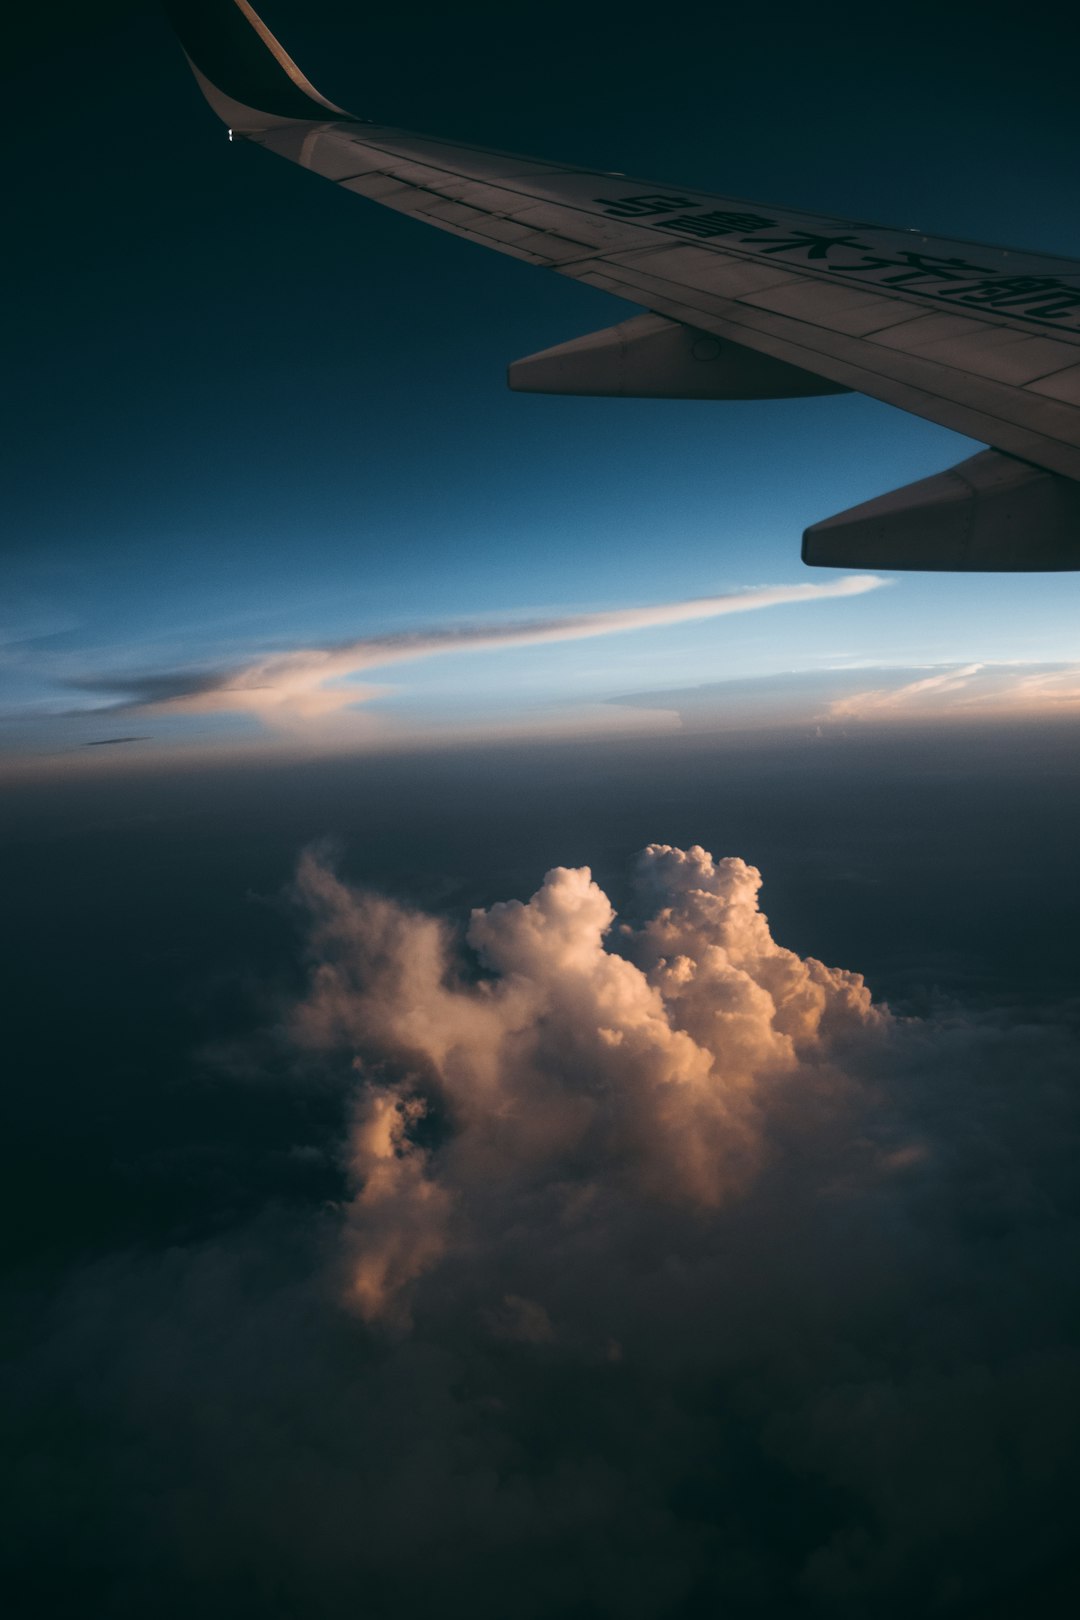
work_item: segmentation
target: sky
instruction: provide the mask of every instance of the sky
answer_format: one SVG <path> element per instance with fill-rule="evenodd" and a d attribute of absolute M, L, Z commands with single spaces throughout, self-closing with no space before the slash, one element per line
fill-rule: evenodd
<path fill-rule="evenodd" d="M 628 316 L 625 304 L 403 220 L 224 137 L 154 8 L 117 4 L 75 12 L 69 36 L 27 20 L 7 71 L 17 152 L 8 207 L 18 224 L 5 301 L 17 407 L 9 430 L 0 737 L 8 770 L 67 762 L 87 745 L 136 734 L 143 754 L 296 744 L 251 710 L 114 716 L 132 679 L 245 668 L 287 651 L 632 609 L 836 577 L 802 567 L 798 540 L 805 525 L 963 458 L 978 447 L 945 430 L 859 396 L 745 403 L 565 399 L 509 394 L 504 369 L 512 359 Z M 425 49 L 389 19 L 331 1 L 305 9 L 272 3 L 267 16 L 319 85 L 358 110 L 411 127 L 784 204 L 1052 252 L 1078 255 L 1073 111 L 1064 76 L 1029 33 L 1001 32 L 952 8 L 927 48 L 918 12 L 885 54 L 871 50 L 855 15 L 837 11 L 830 29 L 790 8 L 777 41 L 755 21 L 701 8 L 660 67 L 649 35 L 606 6 L 545 10 L 543 47 L 525 47 L 536 21 L 500 28 L 497 8 L 415 12 Z M 463 735 L 618 728 L 625 693 L 789 676 L 789 717 L 819 719 L 805 677 L 860 666 L 1070 665 L 1076 657 L 1073 577 L 909 575 L 872 594 L 733 620 L 637 630 L 597 643 L 509 646 L 449 662 L 421 659 L 369 677 L 367 699 L 309 745 L 370 748 Z M 53 108 L 44 126 L 33 111 L 45 81 Z"/>
<path fill-rule="evenodd" d="M 1080 1465 L 1080 1111 L 1077 575 L 870 575 L 802 567 L 803 526 L 974 452 L 953 434 L 856 396 L 745 404 L 539 398 L 506 390 L 507 362 L 626 316 L 626 305 L 396 217 L 225 137 L 153 7 L 106 0 L 17 15 L 3 53 L 11 166 L 4 308 L 11 368 L 0 579 L 0 991 L 5 1008 L 0 1122 L 3 1591 L 15 1616 L 236 1620 L 701 1620 L 1005 1619 L 1075 1612 Z M 1079 256 L 1076 107 L 1067 26 L 993 7 L 675 8 L 643 25 L 614 4 L 369 8 L 336 0 L 267 0 L 265 17 L 325 95 L 407 127 L 829 213 Z"/>

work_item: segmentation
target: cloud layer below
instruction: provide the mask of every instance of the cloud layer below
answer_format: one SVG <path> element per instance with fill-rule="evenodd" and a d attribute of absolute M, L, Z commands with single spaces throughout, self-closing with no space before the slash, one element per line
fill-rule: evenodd
<path fill-rule="evenodd" d="M 1028 1027 L 948 1008 L 932 1019 L 900 1018 L 874 1002 L 861 977 L 778 945 L 759 906 L 759 874 L 742 860 L 652 844 L 638 860 L 623 921 L 585 868 L 554 868 L 531 898 L 474 911 L 463 938 L 443 919 L 350 887 L 316 854 L 303 859 L 294 890 L 307 920 L 308 986 L 281 1019 L 301 1085 L 341 1085 L 349 1100 L 340 1203 L 320 1213 L 278 1206 L 226 1235 L 92 1264 L 53 1299 L 14 1406 L 36 1440 L 19 1446 L 12 1536 L 36 1582 L 53 1569 L 57 1499 L 78 1504 L 60 1568 L 109 1615 L 315 1616 L 319 1620 L 460 1615 L 476 1620 L 684 1620 L 720 1613 L 774 1620 L 899 1620 L 915 1612 L 965 1619 L 1070 1611 L 1080 1466 L 1076 1032 L 1047 1018 Z"/>

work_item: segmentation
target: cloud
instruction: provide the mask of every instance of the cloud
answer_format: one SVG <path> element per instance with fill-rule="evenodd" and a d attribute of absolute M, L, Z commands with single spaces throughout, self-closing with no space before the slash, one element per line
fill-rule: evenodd
<path fill-rule="evenodd" d="M 1074 1260 L 1077 1232 L 1045 1233 L 1046 1209 L 1071 1198 L 1069 1160 L 1080 1139 L 1075 1101 L 1059 1091 L 1076 1058 L 1074 1038 L 1054 1029 L 1014 1030 L 947 1012 L 937 1022 L 898 1017 L 874 1002 L 861 976 L 777 944 L 759 904 L 761 874 L 742 860 L 653 844 L 637 860 L 625 923 L 586 869 L 554 868 L 531 898 L 473 911 L 463 943 L 442 920 L 351 889 L 315 856 L 302 861 L 297 892 L 311 915 L 312 980 L 292 1027 L 304 1049 L 352 1055 L 360 1080 L 348 1155 L 355 1191 L 343 1207 L 343 1293 L 364 1322 L 396 1344 L 471 1341 L 475 1354 L 518 1358 L 499 1388 L 493 1457 L 509 1439 L 524 1389 L 551 1386 L 546 1414 L 565 1459 L 578 1455 L 577 1400 L 626 1402 L 584 1474 L 563 1474 L 558 1493 L 583 1491 L 609 1527 L 627 1513 L 614 1557 L 631 1575 L 612 1584 L 598 1612 L 664 1615 L 709 1602 L 749 1613 L 900 1613 L 921 1582 L 943 1613 L 1032 1567 L 1027 1553 L 993 1546 L 996 1526 L 1051 1517 L 1068 1539 L 1060 1506 L 1077 1472 L 1052 1434 L 1054 1410 L 1080 1431 L 1080 1405 L 1064 1392 L 1080 1361 L 1057 1325 L 1056 1284 L 1024 1275 L 1037 1254 L 1059 1280 Z M 637 1520 L 624 1477 L 600 1461 L 628 1445 L 655 1485 L 651 1513 L 697 1469 L 700 1519 Z M 780 1478 L 803 1481 L 807 1536 L 785 1592 L 766 1549 Z M 527 1519 L 541 1546 L 554 1530 L 540 1477 L 530 1477 Z M 1009 1451 L 1026 1431 L 1029 1461 L 1017 1473 Z M 736 1437 L 745 1423 L 757 1434 L 751 1461 Z"/>
<path fill-rule="evenodd" d="M 766 587 L 633 609 L 621 609 L 539 621 L 433 629 L 268 654 L 239 667 L 186 672 L 173 670 L 111 680 L 103 677 L 78 683 L 89 691 L 116 691 L 116 699 L 101 706 L 107 710 L 148 714 L 250 713 L 271 727 L 309 726 L 382 695 L 383 687 L 358 684 L 357 675 L 434 657 L 571 641 L 659 627 L 789 604 L 807 603 L 862 594 L 888 583 L 877 576 L 850 576 L 825 583 Z"/>
<path fill-rule="evenodd" d="M 752 1620 L 898 1620 L 916 1610 L 957 1620 L 1073 1608 L 1080 1443 L 1080 1359 L 1075 1334 L 1080 1228 L 1075 1169 L 1080 1140 L 1075 1031 L 1050 1019 L 1024 1025 L 947 1008 L 932 1020 L 898 1016 L 874 1002 L 860 976 L 778 944 L 759 905 L 760 874 L 744 861 L 655 843 L 636 862 L 622 918 L 585 868 L 555 867 L 532 896 L 474 910 L 463 934 L 444 919 L 351 887 L 318 855 L 303 858 L 295 887 L 306 920 L 307 987 L 282 1018 L 302 1090 L 339 1083 L 347 1099 L 341 1200 L 331 1209 L 291 1210 L 280 1201 L 232 1232 L 91 1264 L 23 1321 L 49 1323 L 16 1387 L 12 1547 L 22 1547 L 34 1592 L 68 1570 L 61 1596 L 92 1590 L 97 1612 L 271 1616 L 503 1619 L 681 1620 L 725 1611 Z M 70 1506 L 70 1533 L 56 1546 L 56 1501 Z"/>
<path fill-rule="evenodd" d="M 830 701 L 824 717 L 830 720 L 901 721 L 927 721 L 942 718 L 1021 718 L 1027 716 L 1048 719 L 1080 715 L 1080 664 L 971 664 L 941 668 L 906 679 L 893 675 L 891 683 L 869 688 Z"/>
<path fill-rule="evenodd" d="M 296 1036 L 309 1048 L 355 1047 L 392 1064 L 402 1079 L 362 1094 L 352 1138 L 351 1167 L 360 1187 L 350 1218 L 356 1256 L 353 1294 L 366 1319 L 403 1318 L 406 1288 L 444 1253 L 457 1222 L 482 1199 L 517 1198 L 525 1187 L 561 1185 L 570 1206 L 580 1198 L 583 1172 L 595 1197 L 603 1180 L 610 1196 L 709 1210 L 744 1191 L 762 1153 L 763 1109 L 796 1078 L 811 1089 L 833 1085 L 833 1052 L 853 1036 L 879 1030 L 885 1019 L 858 975 L 798 957 L 774 943 L 758 904 L 760 873 L 737 858 L 716 862 L 703 850 L 650 846 L 639 861 L 635 882 L 648 919 L 611 937 L 615 912 L 587 869 L 555 868 L 528 903 L 507 902 L 472 915 L 466 940 L 488 976 L 474 983 L 461 976 L 444 925 L 385 900 L 355 895 L 311 854 L 301 863 L 297 889 L 313 916 L 313 944 L 319 960 L 310 996 L 296 1014 Z M 452 1141 L 438 1157 L 418 1144 L 412 1128 L 432 1111 L 444 1122 Z"/>

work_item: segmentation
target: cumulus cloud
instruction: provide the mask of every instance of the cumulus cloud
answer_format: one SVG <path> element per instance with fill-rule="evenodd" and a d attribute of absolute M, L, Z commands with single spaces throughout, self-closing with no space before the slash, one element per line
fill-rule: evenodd
<path fill-rule="evenodd" d="M 940 718 L 964 719 L 1026 717 L 1048 719 L 1080 715 L 1080 664 L 969 664 L 939 668 L 913 676 L 910 670 L 881 684 L 832 700 L 825 713 L 829 720 L 901 721 L 929 721 Z"/>
<path fill-rule="evenodd" d="M 89 1590 L 101 1614 L 371 1617 L 446 1615 L 482 1620 L 680 1620 L 725 1612 L 754 1620 L 896 1620 L 918 1611 L 960 1620 L 1069 1610 L 1077 1591 L 1073 1542 L 1080 1477 L 1080 1359 L 1075 1336 L 1080 1227 L 1075 1168 L 1080 1139 L 1075 1033 L 1049 1019 L 1027 1026 L 947 1008 L 933 1020 L 896 1016 L 875 1003 L 861 977 L 778 944 L 759 905 L 760 875 L 742 860 L 654 844 L 639 858 L 621 917 L 586 869 L 554 868 L 532 896 L 475 910 L 466 927 L 351 887 L 318 855 L 304 857 L 295 887 L 307 918 L 308 984 L 285 1021 L 306 1085 L 337 1076 L 349 1100 L 340 1204 L 294 1217 L 280 1206 L 229 1235 L 92 1265 L 48 1305 L 51 1330 L 19 1383 L 18 1422 L 37 1409 L 46 1439 L 20 1471 L 12 1531 L 36 1583 L 49 1574 L 58 1499 L 77 1503 L 65 1597 Z M 89 1434 L 100 1438 L 84 1478 L 75 1459 Z"/>
<path fill-rule="evenodd" d="M 567 616 L 548 620 L 444 628 L 361 639 L 335 645 L 308 647 L 264 655 L 238 667 L 195 671 L 169 670 L 113 680 L 103 677 L 78 683 L 88 690 L 118 694 L 102 707 L 114 711 L 168 714 L 249 713 L 270 727 L 308 726 L 378 697 L 384 689 L 356 681 L 362 673 L 440 656 L 570 641 L 665 626 L 788 604 L 807 603 L 859 595 L 888 583 L 875 575 L 851 575 L 824 583 L 762 587 L 645 607 Z"/>
<path fill-rule="evenodd" d="M 473 913 L 465 938 L 485 976 L 466 976 L 445 925 L 383 899 L 354 894 L 315 856 L 304 857 L 297 889 L 314 916 L 313 946 L 319 958 L 310 995 L 296 1015 L 296 1033 L 309 1048 L 354 1047 L 390 1067 L 395 1078 L 363 1093 L 352 1138 L 351 1166 L 361 1188 L 349 1212 L 356 1267 L 353 1293 L 365 1318 L 400 1317 L 402 1292 L 456 1239 L 465 1243 L 478 1207 L 529 1192 L 557 1202 L 568 1220 L 581 1202 L 640 1199 L 660 1205 L 715 1209 L 744 1190 L 762 1159 L 765 1112 L 796 1082 L 812 1092 L 836 1088 L 835 1053 L 850 1039 L 881 1030 L 885 1020 L 859 975 L 799 957 L 775 943 L 757 902 L 761 875 L 743 861 L 656 845 L 642 853 L 635 878 L 644 920 L 613 935 L 615 912 L 587 869 L 554 868 L 528 903 L 507 902 Z M 435 1152 L 409 1129 L 431 1112 L 442 1121 L 447 1140 Z"/>

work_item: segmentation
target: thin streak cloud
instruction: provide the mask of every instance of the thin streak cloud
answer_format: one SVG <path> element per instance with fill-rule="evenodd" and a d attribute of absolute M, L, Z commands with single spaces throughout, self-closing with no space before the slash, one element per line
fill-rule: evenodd
<path fill-rule="evenodd" d="M 875 687 L 832 700 L 823 718 L 833 721 L 919 721 L 943 718 L 1015 717 L 1050 718 L 1075 716 L 1080 710 L 1080 664 L 970 664 L 941 669 L 898 684 Z"/>
<path fill-rule="evenodd" d="M 137 713 L 250 713 L 266 725 L 287 728 L 322 720 L 379 696 L 384 688 L 357 683 L 358 674 L 442 656 L 571 641 L 672 625 L 784 605 L 856 596 L 876 589 L 889 581 L 873 575 L 851 575 L 826 583 L 762 587 L 650 606 L 499 625 L 443 627 L 269 654 L 237 667 L 195 671 L 161 671 L 115 681 L 103 677 L 78 683 L 86 690 L 117 692 L 116 700 L 100 706 L 109 710 Z"/>

